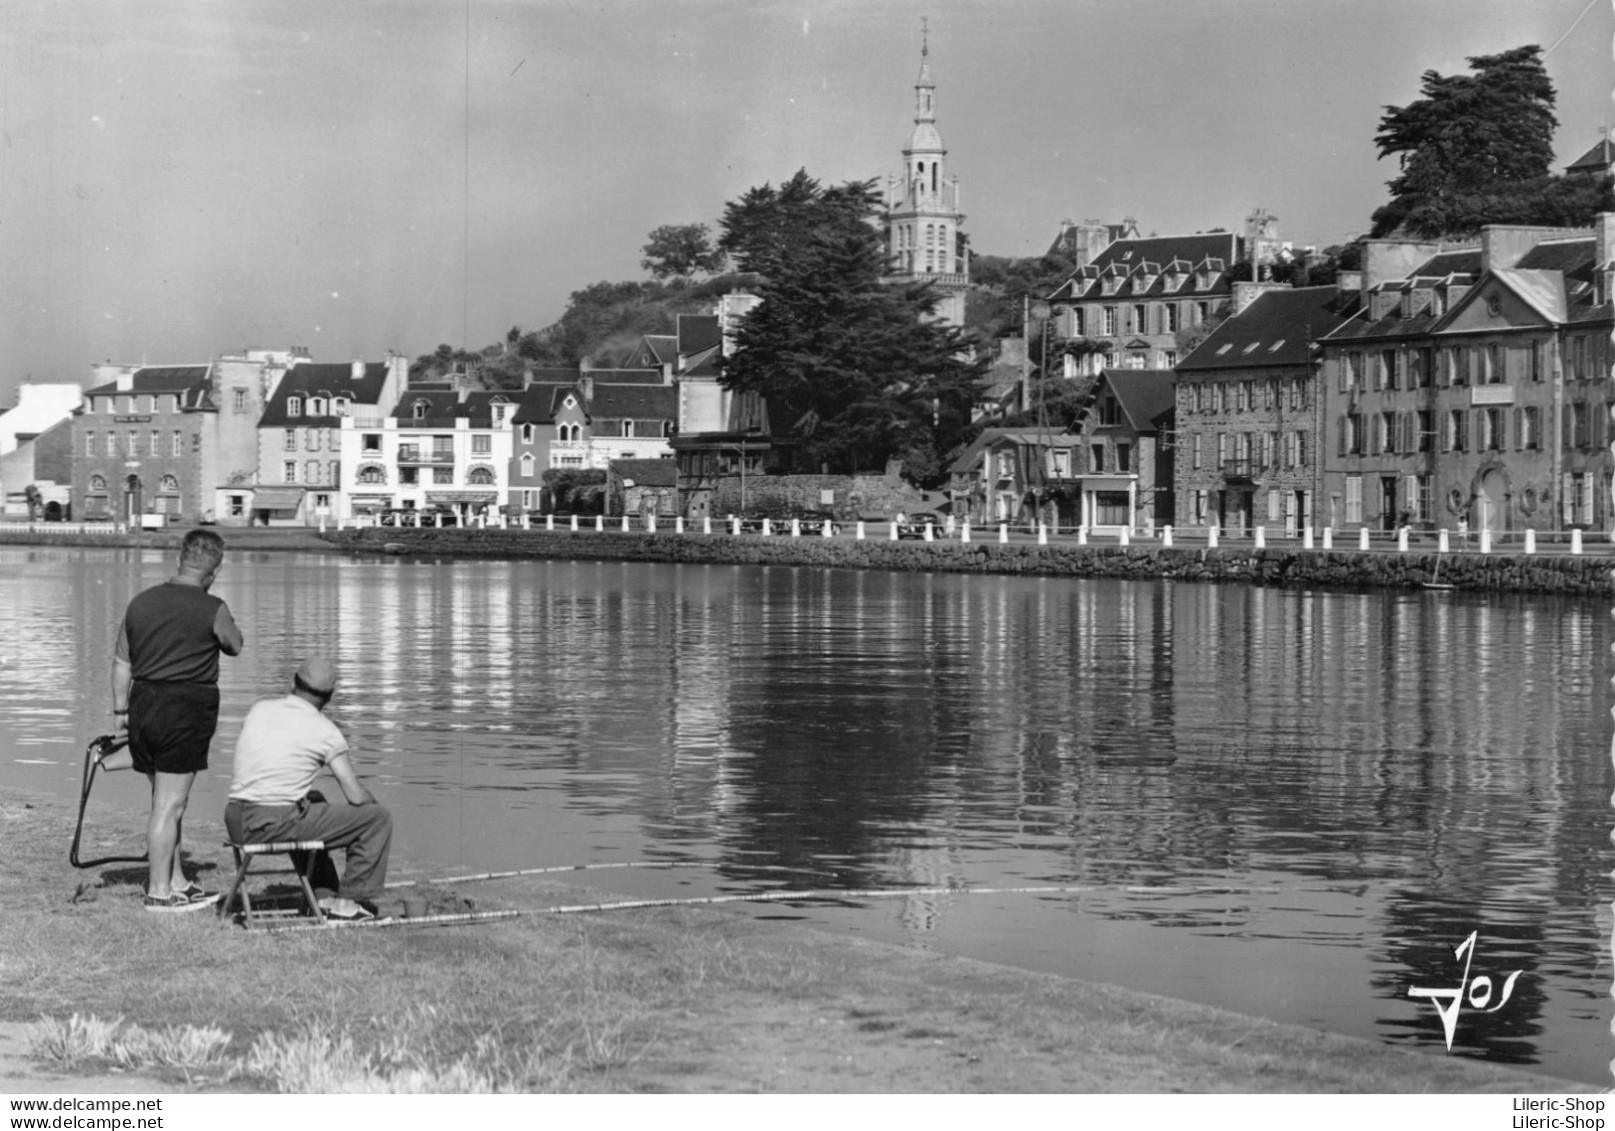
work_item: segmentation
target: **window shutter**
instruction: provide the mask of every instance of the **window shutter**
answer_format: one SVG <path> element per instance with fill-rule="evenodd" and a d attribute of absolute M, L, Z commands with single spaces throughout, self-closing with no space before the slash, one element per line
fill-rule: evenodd
<path fill-rule="evenodd" d="M 1338 455 L 1343 456 L 1347 455 L 1347 418 L 1344 415 L 1337 420 L 1338 428 Z"/>
<path fill-rule="evenodd" d="M 1573 483 L 1571 474 L 1563 473 L 1561 479 L 1561 507 L 1563 524 L 1568 527 L 1573 520 Z"/>
<path fill-rule="evenodd" d="M 1382 420 L 1371 420 L 1368 455 L 1379 455 L 1381 450 L 1381 440 L 1380 433 L 1382 425 Z"/>

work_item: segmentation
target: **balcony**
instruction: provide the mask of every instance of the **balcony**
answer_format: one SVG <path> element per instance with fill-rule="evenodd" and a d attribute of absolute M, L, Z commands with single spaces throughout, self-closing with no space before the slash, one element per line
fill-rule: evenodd
<path fill-rule="evenodd" d="M 1513 385 L 1491 384 L 1474 386 L 1471 390 L 1471 406 L 1494 405 L 1511 405 L 1515 403 L 1515 389 Z"/>
<path fill-rule="evenodd" d="M 399 466 L 453 466 L 455 462 L 454 454 L 452 449 L 423 448 L 410 445 L 401 445 L 398 450 L 397 462 Z"/>
<path fill-rule="evenodd" d="M 1260 471 L 1264 469 L 1264 465 L 1259 460 L 1252 458 L 1238 458 L 1223 461 L 1221 465 L 1221 472 L 1224 480 L 1250 480 Z"/>

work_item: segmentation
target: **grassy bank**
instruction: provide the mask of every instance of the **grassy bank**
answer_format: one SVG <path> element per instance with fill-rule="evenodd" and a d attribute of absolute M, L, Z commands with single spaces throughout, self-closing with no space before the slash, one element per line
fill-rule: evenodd
<path fill-rule="evenodd" d="M 0 837 L 9 866 L 0 875 L 0 1021 L 32 1022 L 31 1043 L 43 1064 L 82 1079 L 126 1069 L 157 1077 L 175 1090 L 283 1090 L 886 1091 L 1545 1091 L 1568 1085 L 1463 1059 L 1396 1049 L 1123 990 L 827 935 L 712 908 L 642 910 L 587 916 L 535 916 L 468 927 L 251 935 L 206 915 L 156 916 L 140 911 L 141 868 L 121 865 L 77 872 L 65 860 L 74 814 L 62 801 L 14 797 L 0 804 Z M 580 892 L 547 882 L 509 881 L 463 887 L 481 909 L 539 906 L 578 899 Z M 229 870 L 216 822 L 199 814 L 187 825 L 203 882 L 218 886 Z M 140 813 L 98 820 L 96 845 L 139 845 Z"/>

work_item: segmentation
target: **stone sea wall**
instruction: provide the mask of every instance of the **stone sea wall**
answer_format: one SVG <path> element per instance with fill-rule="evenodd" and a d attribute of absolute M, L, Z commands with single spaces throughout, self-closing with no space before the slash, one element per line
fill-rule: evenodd
<path fill-rule="evenodd" d="M 325 538 L 341 549 L 357 552 L 512 559 L 580 559 L 710 564 L 755 564 L 929 572 L 951 572 L 1247 583 L 1271 586 L 1420 589 L 1433 579 L 1459 590 L 1608 595 L 1615 590 L 1610 577 L 1615 560 L 1603 555 L 1464 553 L 1440 555 L 1432 553 L 1360 552 L 1238 547 L 1207 548 L 982 542 L 857 540 L 845 537 L 614 533 L 457 529 L 365 529 L 328 533 Z"/>

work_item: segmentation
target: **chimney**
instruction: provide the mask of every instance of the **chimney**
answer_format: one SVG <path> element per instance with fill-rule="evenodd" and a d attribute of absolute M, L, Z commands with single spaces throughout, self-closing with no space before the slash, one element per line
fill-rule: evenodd
<path fill-rule="evenodd" d="M 1361 271 L 1337 270 L 1336 288 L 1338 296 L 1343 297 L 1350 294 L 1359 294 L 1363 288 L 1363 276 Z"/>
<path fill-rule="evenodd" d="M 116 379 L 116 384 L 118 392 L 132 392 L 135 367 L 131 366 L 121 366 L 118 371 Z"/>
<path fill-rule="evenodd" d="M 1615 213 L 1604 212 L 1598 214 L 1595 220 L 1595 270 L 1600 287 L 1596 300 L 1601 304 L 1610 302 L 1615 295 Z"/>
<path fill-rule="evenodd" d="M 357 382 L 364 378 L 366 370 L 366 362 L 361 358 L 353 359 L 351 370 L 352 379 Z"/>
<path fill-rule="evenodd" d="M 579 387 L 582 393 L 582 397 L 586 404 L 592 404 L 594 388 L 594 379 L 591 373 L 587 372 L 580 374 Z"/>
<path fill-rule="evenodd" d="M 1480 237 L 1482 273 L 1499 268 L 1512 268 L 1538 243 L 1544 239 L 1571 234 L 1571 229 L 1537 226 L 1499 225 L 1483 225 Z"/>
<path fill-rule="evenodd" d="M 1232 284 L 1232 315 L 1237 315 L 1247 308 L 1260 294 L 1270 290 L 1287 289 L 1289 285 L 1270 281 L 1237 281 Z"/>

